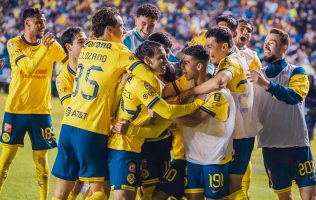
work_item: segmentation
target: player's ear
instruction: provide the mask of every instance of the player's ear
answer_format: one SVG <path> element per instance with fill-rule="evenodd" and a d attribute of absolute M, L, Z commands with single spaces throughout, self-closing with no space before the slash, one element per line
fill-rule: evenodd
<path fill-rule="evenodd" d="M 24 22 L 24 26 L 27 27 L 25 26 L 30 26 L 29 18 L 28 20 L 27 18 Z"/>
<path fill-rule="evenodd" d="M 149 57 L 147 56 L 145 56 L 143 60 L 146 65 L 151 66 L 152 64 L 152 63 Z"/>
<path fill-rule="evenodd" d="M 236 31 L 232 33 L 233 38 L 237 36 L 237 31 Z"/>
<path fill-rule="evenodd" d="M 223 51 L 227 51 L 228 49 L 228 42 L 227 44 L 226 42 L 222 44 L 222 49 Z"/>
<path fill-rule="evenodd" d="M 66 43 L 65 46 L 68 52 L 72 51 L 72 45 L 68 43 Z"/>
<path fill-rule="evenodd" d="M 197 70 L 199 71 L 203 68 L 203 64 L 202 63 L 198 63 L 197 66 Z"/>
<path fill-rule="evenodd" d="M 283 45 L 281 49 L 284 54 L 287 50 L 288 48 L 288 45 Z"/>

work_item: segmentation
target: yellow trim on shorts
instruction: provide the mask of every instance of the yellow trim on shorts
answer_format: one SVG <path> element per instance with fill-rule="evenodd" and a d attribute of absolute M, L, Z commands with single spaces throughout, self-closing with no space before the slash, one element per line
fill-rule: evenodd
<path fill-rule="evenodd" d="M 142 184 L 145 185 L 156 183 L 160 182 L 159 181 L 159 179 L 157 178 L 153 179 L 147 180 L 142 180 Z"/>
<path fill-rule="evenodd" d="M 135 192 L 136 190 L 137 189 L 133 186 L 123 185 L 121 185 L 121 189 L 123 190 L 127 190 Z"/>
<path fill-rule="evenodd" d="M 204 193 L 205 189 L 203 188 L 193 188 L 191 189 L 185 189 L 185 193 L 190 194 Z"/>
<path fill-rule="evenodd" d="M 288 187 L 283 189 L 277 190 L 274 189 L 274 192 L 278 194 L 281 194 L 286 192 L 291 191 L 292 185 Z"/>
<path fill-rule="evenodd" d="M 24 148 L 24 145 L 20 144 L 8 144 L 1 142 L 0 141 L 0 145 L 4 147 L 12 148 L 15 147 L 19 147 Z"/>
<path fill-rule="evenodd" d="M 80 182 L 81 181 L 94 182 L 101 182 L 105 180 L 104 177 L 92 177 L 88 178 L 84 177 L 79 177 Z"/>

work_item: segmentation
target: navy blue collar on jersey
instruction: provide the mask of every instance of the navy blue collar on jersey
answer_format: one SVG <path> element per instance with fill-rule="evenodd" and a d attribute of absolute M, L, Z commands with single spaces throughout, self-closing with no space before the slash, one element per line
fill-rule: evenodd
<path fill-rule="evenodd" d="M 287 61 L 286 63 L 285 59 L 281 59 L 281 60 L 276 61 L 272 63 L 268 63 L 266 70 L 267 71 L 265 71 L 268 78 L 273 78 L 277 76 L 287 65 Z"/>
<path fill-rule="evenodd" d="M 67 64 L 67 68 L 70 73 L 75 76 L 76 76 L 76 72 L 71 68 L 69 64 Z"/>
<path fill-rule="evenodd" d="M 24 36 L 24 33 L 21 37 L 23 41 L 27 44 L 32 46 L 36 46 L 40 44 L 41 42 L 40 38 L 39 40 L 38 38 L 37 42 L 33 43 L 28 42 Z"/>

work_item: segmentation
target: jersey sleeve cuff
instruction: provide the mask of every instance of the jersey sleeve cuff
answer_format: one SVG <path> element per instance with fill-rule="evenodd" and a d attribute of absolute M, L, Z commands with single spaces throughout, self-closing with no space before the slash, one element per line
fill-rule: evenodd
<path fill-rule="evenodd" d="M 148 109 L 151 109 L 161 98 L 162 97 L 158 96 L 154 98 L 147 106 Z"/>

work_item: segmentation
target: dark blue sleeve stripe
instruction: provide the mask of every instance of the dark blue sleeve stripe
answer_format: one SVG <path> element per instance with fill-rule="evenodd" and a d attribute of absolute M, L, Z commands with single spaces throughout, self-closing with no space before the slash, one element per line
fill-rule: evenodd
<path fill-rule="evenodd" d="M 200 107 L 201 110 L 207 113 L 213 117 L 217 116 L 215 115 L 217 114 L 213 112 L 202 106 L 203 107 Z"/>
<path fill-rule="evenodd" d="M 129 67 L 129 70 L 132 71 L 136 68 L 136 66 L 142 63 L 141 61 L 138 61 L 136 62 Z"/>
<path fill-rule="evenodd" d="M 61 103 L 63 103 L 64 100 L 71 97 L 71 94 L 69 94 L 64 96 L 60 99 Z"/>
<path fill-rule="evenodd" d="M 172 82 L 172 84 L 175 90 L 178 95 L 181 93 L 178 87 L 175 82 Z"/>
<path fill-rule="evenodd" d="M 304 68 L 302 67 L 297 67 L 292 71 L 291 76 L 291 77 L 298 74 L 302 75 L 306 75 L 306 72 Z"/>
<path fill-rule="evenodd" d="M 292 105 L 296 104 L 302 101 L 302 97 L 298 94 L 292 89 L 288 87 L 283 86 L 277 83 L 270 82 L 270 85 L 267 91 L 277 98 L 277 99 L 286 103 Z"/>
<path fill-rule="evenodd" d="M 27 56 L 23 54 L 23 55 L 18 56 L 15 60 L 15 64 L 17 65 L 17 62 L 21 59 Z"/>
<path fill-rule="evenodd" d="M 147 106 L 148 109 L 151 109 L 161 98 L 162 97 L 158 96 L 154 98 Z"/>

